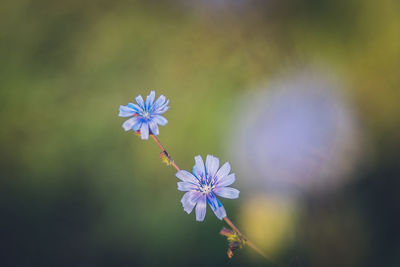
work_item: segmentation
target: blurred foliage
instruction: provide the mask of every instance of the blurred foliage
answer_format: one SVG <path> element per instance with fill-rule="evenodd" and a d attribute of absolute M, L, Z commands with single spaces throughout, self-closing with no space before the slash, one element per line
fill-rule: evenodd
<path fill-rule="evenodd" d="M 224 149 L 230 123 L 238 123 L 231 116 L 233 109 L 242 108 L 233 105 L 244 90 L 250 90 L 279 72 L 309 64 L 324 64 L 340 76 L 349 89 L 346 93 L 357 111 L 367 138 L 365 146 L 365 161 L 359 168 L 355 182 L 337 195 L 307 201 L 297 224 L 297 234 L 280 249 L 278 260 L 288 263 L 296 257 L 307 266 L 398 266 L 400 245 L 399 218 L 399 176 L 400 74 L 400 3 L 396 1 L 349 0 L 235 1 L 235 5 L 210 1 L 200 4 L 194 1 L 91 1 L 7 0 L 0 6 L 0 118 L 2 123 L 0 127 L 1 266 L 244 266 L 262 264 L 249 249 L 242 250 L 229 261 L 226 256 L 226 241 L 218 233 L 222 225 L 209 210 L 205 223 L 199 223 L 183 212 L 180 201 L 182 193 L 177 191 L 173 169 L 159 163 L 159 150 L 152 141 L 143 142 L 132 133 L 125 133 L 121 127 L 122 120 L 117 117 L 118 106 L 129 102 L 138 94 L 147 94 L 151 88 L 171 99 L 171 108 L 166 115 L 170 123 L 161 129 L 160 138 L 180 167 L 190 169 L 195 155 L 213 154 L 228 162 Z M 238 215 L 240 202 L 245 205 L 244 198 L 236 201 L 225 200 L 224 204 L 234 222 Z"/>

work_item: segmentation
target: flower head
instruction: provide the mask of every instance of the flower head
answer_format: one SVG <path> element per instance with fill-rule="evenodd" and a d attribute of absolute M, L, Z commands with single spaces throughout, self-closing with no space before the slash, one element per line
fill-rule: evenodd
<path fill-rule="evenodd" d="M 235 180 L 235 174 L 229 174 L 231 168 L 228 162 L 219 169 L 219 159 L 211 155 L 207 155 L 205 166 L 201 156 L 196 156 L 192 174 L 184 170 L 177 171 L 176 176 L 182 181 L 177 183 L 179 191 L 187 191 L 181 200 L 184 209 L 189 215 L 196 205 L 196 221 L 203 221 L 206 214 L 206 207 L 208 203 L 215 214 L 220 220 L 227 216 L 224 208 L 220 201 L 217 199 L 216 195 L 231 199 L 239 198 L 239 190 L 227 186 L 233 184 Z"/>
<path fill-rule="evenodd" d="M 148 139 L 149 133 L 155 135 L 159 134 L 158 124 L 163 126 L 167 124 L 167 119 L 160 115 L 166 112 L 169 108 L 169 100 L 166 100 L 165 96 L 161 95 L 155 102 L 155 92 L 151 91 L 147 97 L 145 102 L 140 94 L 136 99 L 137 104 L 129 103 L 128 105 L 124 106 L 121 105 L 119 109 L 119 117 L 133 117 L 123 122 L 122 127 L 127 131 L 132 130 L 139 133 L 142 139 Z"/>

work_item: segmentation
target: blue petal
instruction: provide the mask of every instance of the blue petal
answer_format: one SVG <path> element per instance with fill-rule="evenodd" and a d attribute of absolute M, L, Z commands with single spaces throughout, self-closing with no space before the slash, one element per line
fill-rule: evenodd
<path fill-rule="evenodd" d="M 141 139 L 146 140 L 148 139 L 149 133 L 149 127 L 147 123 L 142 123 L 142 125 L 140 129 Z"/>
<path fill-rule="evenodd" d="M 155 97 L 155 92 L 153 91 L 152 90 L 148 96 L 147 96 L 145 105 L 145 109 L 149 111 L 152 104 L 153 104 Z"/>
<path fill-rule="evenodd" d="M 221 220 L 226 217 L 227 217 L 227 214 L 225 209 L 221 202 L 217 199 L 217 200 L 219 207 L 216 211 L 215 213 L 217 217 Z"/>
<path fill-rule="evenodd" d="M 153 120 L 149 122 L 149 126 L 152 134 L 155 135 L 159 135 L 159 129 L 157 123 Z"/>
<path fill-rule="evenodd" d="M 226 217 L 226 211 L 224 207 L 221 202 L 217 199 L 213 193 L 211 193 L 207 195 L 207 201 L 211 208 L 217 218 L 221 220 Z"/>
<path fill-rule="evenodd" d="M 128 103 L 127 107 L 134 109 L 138 112 L 143 112 L 143 110 L 139 105 L 131 103 Z"/>
<path fill-rule="evenodd" d="M 180 191 L 187 191 L 194 190 L 198 189 L 198 186 L 195 184 L 188 182 L 178 182 L 177 185 L 177 189 Z"/>
<path fill-rule="evenodd" d="M 145 107 L 144 102 L 144 101 L 141 95 L 139 95 L 135 98 L 140 108 L 141 107 L 143 111 Z"/>
<path fill-rule="evenodd" d="M 229 176 L 224 176 L 219 178 L 216 183 L 216 187 L 223 187 L 228 186 L 234 183 L 235 181 L 235 174 L 231 173 L 233 174 L 227 175 Z"/>
<path fill-rule="evenodd" d="M 196 220 L 199 221 L 203 221 L 205 217 L 206 213 L 206 195 L 201 195 L 198 200 L 197 202 L 196 209 Z"/>
<path fill-rule="evenodd" d="M 191 213 L 199 198 L 201 197 L 202 193 L 201 193 L 197 191 L 190 191 L 186 193 L 185 193 L 181 200 L 181 202 L 185 212 L 186 212 L 189 214 Z"/>
<path fill-rule="evenodd" d="M 157 115 L 152 119 L 160 125 L 163 126 L 167 124 L 168 122 L 168 120 L 167 119 L 160 115 Z"/>
<path fill-rule="evenodd" d="M 137 119 L 139 120 L 132 126 L 132 130 L 135 131 L 139 131 L 141 127 L 143 122 L 142 121 L 141 119 Z"/>
<path fill-rule="evenodd" d="M 217 199 L 213 193 L 211 193 L 207 195 L 207 201 L 209 204 L 211 208 L 217 217 L 218 218 L 221 220 L 225 217 L 227 216 L 226 211 L 223 206 L 221 202 Z"/>
<path fill-rule="evenodd" d="M 158 109 L 164 104 L 166 99 L 164 95 L 160 95 L 159 97 L 154 103 L 152 107 L 152 111 L 154 112 Z"/>
<path fill-rule="evenodd" d="M 163 105 L 159 107 L 155 110 L 153 111 L 157 114 L 162 114 L 166 112 L 169 108 L 168 103 L 169 105 L 169 100 L 167 100 Z"/>
<path fill-rule="evenodd" d="M 122 125 L 122 127 L 123 127 L 125 131 L 127 131 L 131 130 L 134 125 L 136 124 L 139 119 L 138 117 L 133 117 L 125 121 Z"/>
<path fill-rule="evenodd" d="M 203 160 L 200 155 L 196 156 L 195 157 L 195 166 L 193 168 L 193 173 L 196 177 L 200 179 L 200 178 L 205 177 L 205 171 L 204 164 Z"/>
<path fill-rule="evenodd" d="M 214 188 L 213 192 L 218 195 L 225 198 L 231 199 L 235 199 L 239 197 L 239 195 L 240 191 L 234 188 L 228 187 L 218 187 Z"/>
<path fill-rule="evenodd" d="M 207 195 L 207 201 L 213 211 L 217 210 L 218 206 L 218 204 L 216 200 L 216 198 L 214 194 L 211 193 Z"/>
<path fill-rule="evenodd" d="M 166 107 L 158 109 L 157 112 L 154 113 L 158 114 L 162 114 L 169 110 L 169 108 L 171 107 L 167 106 Z"/>
<path fill-rule="evenodd" d="M 211 155 L 207 155 L 206 162 L 206 171 L 208 175 L 212 178 L 214 177 L 219 167 L 219 159 Z"/>
<path fill-rule="evenodd" d="M 225 209 L 223 206 L 219 208 L 214 212 L 218 219 L 219 218 L 221 220 L 225 218 L 226 216 L 227 218 L 227 214 Z"/>
<path fill-rule="evenodd" d="M 119 110 L 119 116 L 122 117 L 130 117 L 136 114 L 137 112 L 136 110 L 129 107 L 120 105 Z"/>
<path fill-rule="evenodd" d="M 198 180 L 192 174 L 185 170 L 181 170 L 176 173 L 176 177 L 185 182 L 189 182 L 197 184 L 198 182 Z"/>
<path fill-rule="evenodd" d="M 222 178 L 228 175 L 231 169 L 231 167 L 229 163 L 230 162 L 226 162 L 217 172 L 215 176 L 216 176 L 216 181 L 217 181 Z"/>

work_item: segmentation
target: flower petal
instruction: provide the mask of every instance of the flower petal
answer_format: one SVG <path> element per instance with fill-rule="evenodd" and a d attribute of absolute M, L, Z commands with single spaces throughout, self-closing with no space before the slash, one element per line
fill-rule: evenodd
<path fill-rule="evenodd" d="M 222 178 L 228 175 L 231 169 L 231 167 L 229 163 L 230 162 L 226 162 L 217 172 L 215 176 L 217 182 Z"/>
<path fill-rule="evenodd" d="M 181 200 L 181 202 L 185 212 L 186 212 L 189 214 L 191 213 L 199 198 L 201 197 L 202 193 L 197 191 L 190 191 L 186 193 L 185 193 Z"/>
<path fill-rule="evenodd" d="M 217 217 L 217 218 L 221 220 L 225 217 L 228 215 L 226 215 L 226 211 L 224 208 L 222 204 L 216 197 L 213 193 L 211 193 L 207 195 L 207 201 L 213 211 Z"/>
<path fill-rule="evenodd" d="M 233 173 L 227 176 L 224 176 L 218 179 L 216 183 L 216 187 L 223 187 L 228 186 L 234 183 L 235 181 L 235 174 Z"/>
<path fill-rule="evenodd" d="M 196 220 L 199 221 L 203 221 L 205 217 L 206 213 L 206 195 L 202 194 L 199 198 L 197 202 L 196 209 Z"/>
<path fill-rule="evenodd" d="M 135 131 L 139 131 L 142 125 L 142 120 L 138 119 L 138 121 L 132 126 L 132 130 Z"/>
<path fill-rule="evenodd" d="M 177 189 L 180 191 L 187 191 L 194 190 L 198 189 L 198 186 L 195 184 L 188 182 L 178 182 L 177 185 Z"/>
<path fill-rule="evenodd" d="M 149 111 L 154 101 L 155 97 L 155 92 L 153 91 L 152 90 L 148 96 L 147 95 L 145 106 L 145 108 L 148 112 Z"/>
<path fill-rule="evenodd" d="M 205 177 L 205 169 L 203 160 L 200 155 L 196 156 L 195 157 L 195 166 L 193 168 L 193 174 L 199 179 L 203 177 Z"/>
<path fill-rule="evenodd" d="M 131 108 L 127 106 L 120 105 L 119 110 L 119 116 L 122 117 L 130 117 L 136 114 L 137 112 L 136 110 Z"/>
<path fill-rule="evenodd" d="M 217 200 L 218 202 L 221 206 L 215 211 L 215 215 L 221 220 L 226 217 L 227 217 L 227 214 L 225 209 L 223 205 L 222 205 L 218 199 Z"/>
<path fill-rule="evenodd" d="M 167 100 L 163 105 L 157 108 L 154 112 L 157 114 L 162 114 L 166 112 L 169 108 L 168 103 L 169 105 L 169 100 Z"/>
<path fill-rule="evenodd" d="M 219 159 L 211 155 L 207 155 L 206 162 L 206 171 L 208 175 L 212 178 L 214 177 L 219 167 Z"/>
<path fill-rule="evenodd" d="M 152 134 L 155 135 L 159 135 L 159 129 L 157 123 L 153 120 L 149 122 L 149 126 Z"/>
<path fill-rule="evenodd" d="M 235 199 L 239 197 L 239 195 L 240 191 L 234 188 L 228 187 L 217 187 L 212 191 L 216 194 L 222 197 L 230 199 Z"/>
<path fill-rule="evenodd" d="M 137 117 L 133 117 L 125 121 L 122 125 L 122 127 L 123 127 L 125 131 L 127 131 L 131 130 L 134 125 L 138 122 L 139 118 Z"/>
<path fill-rule="evenodd" d="M 198 180 L 192 174 L 185 170 L 181 170 L 176 173 L 176 177 L 185 182 L 189 182 L 197 184 L 198 182 Z"/>
<path fill-rule="evenodd" d="M 148 139 L 149 133 L 149 127 L 147 123 L 142 123 L 142 125 L 140 129 L 141 139 L 146 140 Z"/>
<path fill-rule="evenodd" d="M 141 95 L 139 95 L 135 98 L 140 108 L 141 107 L 143 111 L 145 107 L 144 102 L 144 101 Z"/>
<path fill-rule="evenodd" d="M 160 115 L 157 115 L 152 119 L 160 125 L 164 126 L 165 125 L 168 123 L 168 120 L 164 117 Z"/>
<path fill-rule="evenodd" d="M 152 107 L 152 111 L 155 112 L 165 103 L 166 97 L 164 95 L 160 95 L 156 101 L 154 103 Z"/>
<path fill-rule="evenodd" d="M 134 109 L 139 113 L 139 112 L 143 112 L 143 110 L 139 105 L 131 103 L 128 103 L 127 107 Z"/>

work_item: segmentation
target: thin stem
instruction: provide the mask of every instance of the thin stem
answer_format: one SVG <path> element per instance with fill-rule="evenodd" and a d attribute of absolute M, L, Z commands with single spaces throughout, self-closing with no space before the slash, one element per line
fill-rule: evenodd
<path fill-rule="evenodd" d="M 247 244 L 252 248 L 259 254 L 267 260 L 272 263 L 278 266 L 280 266 L 275 262 L 273 261 L 260 249 L 250 240 L 236 227 L 228 217 L 224 217 L 224 221 L 242 238 L 246 241 L 246 245 Z"/>
<path fill-rule="evenodd" d="M 172 158 L 165 149 L 164 147 L 159 140 L 155 135 L 151 134 L 151 136 L 156 143 L 159 147 L 161 150 L 163 154 L 164 152 L 166 157 L 167 156 L 169 160 L 170 161 L 172 166 L 178 171 L 180 171 L 180 169 L 177 164 L 176 164 Z"/>
<path fill-rule="evenodd" d="M 244 239 L 248 245 L 252 248 L 259 254 L 267 260 L 272 263 L 276 265 L 278 265 L 278 264 L 268 258 L 266 254 L 260 249 L 242 233 L 232 222 L 228 217 L 224 217 L 224 221 L 236 232 L 240 235 L 240 237 Z M 173 160 L 159 140 L 155 135 L 151 134 L 151 136 L 161 150 L 163 154 L 164 152 L 166 157 L 167 156 L 173 167 L 178 171 L 180 171 L 180 169 L 177 165 Z"/>
<path fill-rule="evenodd" d="M 240 231 L 232 222 L 228 217 L 224 217 L 224 221 L 235 231 L 243 238 L 247 240 L 247 239 Z"/>
<path fill-rule="evenodd" d="M 156 136 L 152 134 L 151 135 L 151 136 L 156 143 L 162 151 L 166 151 L 164 147 L 160 142 Z"/>

